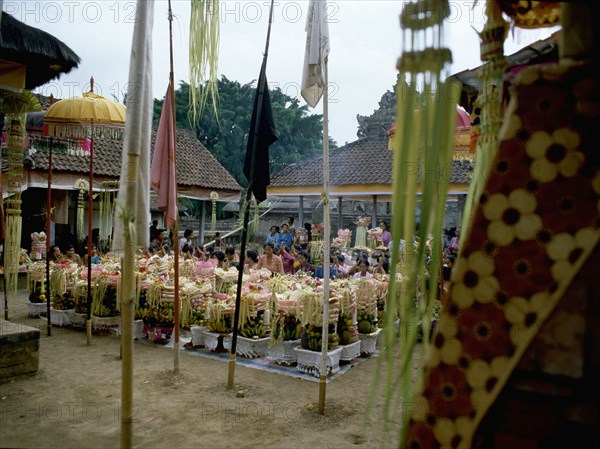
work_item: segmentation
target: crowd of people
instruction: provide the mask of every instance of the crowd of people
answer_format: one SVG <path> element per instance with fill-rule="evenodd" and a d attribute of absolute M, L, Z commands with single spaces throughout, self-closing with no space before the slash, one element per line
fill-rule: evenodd
<path fill-rule="evenodd" d="M 293 217 L 288 217 L 287 221 L 280 226 L 272 225 L 264 240 L 261 254 L 255 249 L 248 249 L 245 256 L 243 269 L 258 269 L 265 268 L 274 273 L 287 274 L 302 272 L 321 279 L 324 275 L 323 257 L 318 258 L 311 255 L 312 227 L 311 223 L 304 223 L 303 227 L 296 231 Z M 382 231 L 379 238 L 380 245 L 374 250 L 355 250 L 349 253 L 333 249 L 330 260 L 330 278 L 343 277 L 370 278 L 376 273 L 388 274 L 391 250 L 394 245 L 391 234 L 385 221 L 381 221 L 378 226 Z M 194 231 L 187 228 L 178 242 L 181 256 L 185 259 L 192 259 L 200 261 L 211 261 L 216 266 L 225 269 L 232 267 L 240 268 L 240 258 L 234 246 L 223 246 L 220 234 L 216 232 L 213 244 L 206 248 L 194 245 Z M 150 227 L 150 244 L 143 252 L 148 256 L 156 255 L 163 256 L 172 254 L 173 235 L 166 230 L 159 228 L 155 219 Z M 443 278 L 448 281 L 457 256 L 461 228 L 452 228 L 444 233 Z M 87 265 L 87 247 L 82 257 L 76 253 L 74 245 L 67 245 L 64 255 L 58 246 L 52 246 L 49 259 L 56 262 L 66 259 L 81 265 Z M 96 265 L 100 260 L 100 250 L 93 244 L 91 262 Z M 405 242 L 400 240 L 400 251 Z"/>

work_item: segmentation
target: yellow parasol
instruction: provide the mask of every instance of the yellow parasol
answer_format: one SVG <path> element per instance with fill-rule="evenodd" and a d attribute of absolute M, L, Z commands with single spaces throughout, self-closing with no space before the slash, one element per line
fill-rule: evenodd
<path fill-rule="evenodd" d="M 91 285 L 92 239 L 93 181 L 94 136 L 99 136 L 121 137 L 124 129 L 126 110 L 124 105 L 105 98 L 93 92 L 94 79 L 90 79 L 90 92 L 83 93 L 83 96 L 61 100 L 50 106 L 44 117 L 44 134 L 52 137 L 86 139 L 90 139 L 91 143 L 90 147 L 89 190 L 88 220 L 87 261 L 88 274 L 87 279 L 87 318 L 86 325 L 88 346 L 91 342 Z"/>

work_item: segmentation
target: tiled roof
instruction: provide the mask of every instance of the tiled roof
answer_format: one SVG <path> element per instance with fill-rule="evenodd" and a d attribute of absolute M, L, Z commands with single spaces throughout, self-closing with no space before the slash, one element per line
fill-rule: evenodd
<path fill-rule="evenodd" d="M 211 189 L 221 189 L 241 192 L 241 187 L 233 177 L 202 144 L 190 130 L 177 129 L 177 163 L 178 185 L 187 186 L 196 186 Z M 94 140 L 94 175 L 119 178 L 122 160 L 122 150 L 123 140 L 114 138 L 100 137 Z M 89 157 L 71 155 L 67 154 L 53 154 L 53 170 L 58 171 L 82 173 L 89 173 Z M 32 169 L 46 171 L 48 167 L 48 151 L 38 151 L 30 156 L 33 161 Z M 154 143 L 156 135 L 156 130 L 152 131 L 152 153 L 154 150 Z"/>
<path fill-rule="evenodd" d="M 388 139 L 384 140 L 372 138 L 364 138 L 330 151 L 330 185 L 392 184 L 393 151 L 388 150 Z M 322 156 L 308 161 L 291 165 L 272 177 L 271 187 L 293 187 L 317 185 L 322 184 L 322 164 L 323 160 Z M 453 184 L 469 184 L 470 180 L 471 163 L 467 161 L 453 161 L 450 173 L 449 182 Z M 446 175 L 447 171 L 442 170 L 442 175 Z"/>

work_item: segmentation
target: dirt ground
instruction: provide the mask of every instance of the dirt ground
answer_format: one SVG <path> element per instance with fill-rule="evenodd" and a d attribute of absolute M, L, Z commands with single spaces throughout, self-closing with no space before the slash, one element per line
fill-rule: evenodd
<path fill-rule="evenodd" d="M 274 448 L 395 448 L 402 415 L 398 409 L 387 422 L 388 431 L 384 431 L 382 381 L 375 391 L 371 389 L 379 360 L 374 358 L 364 361 L 327 385 L 326 414 L 318 414 L 318 383 L 240 366 L 236 367 L 236 388 L 226 389 L 227 363 L 181 353 L 180 374 L 173 374 L 173 352 L 148 343 L 136 342 L 134 346 L 134 446 L 148 448 L 190 448 L 194 447 L 231 448 L 261 447 Z M 42 448 L 113 448 L 120 445 L 120 418 L 121 364 L 119 358 L 119 340 L 113 336 L 95 336 L 90 347 L 86 346 L 84 332 L 74 330 L 53 328 L 51 337 L 46 336 L 46 321 L 27 317 L 25 290 L 10 296 L 10 321 L 41 328 L 38 375 L 0 384 L 0 447 Z M 368 418 L 365 413 L 370 396 L 374 398 L 374 406 Z M 245 390 L 245 397 L 237 398 L 238 390 Z"/>

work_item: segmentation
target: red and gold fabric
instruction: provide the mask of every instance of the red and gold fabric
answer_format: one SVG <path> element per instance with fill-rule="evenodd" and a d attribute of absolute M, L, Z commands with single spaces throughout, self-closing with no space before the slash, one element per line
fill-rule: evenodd
<path fill-rule="evenodd" d="M 579 64 L 530 67 L 517 76 L 499 140 L 499 149 L 456 265 L 438 329 L 428 350 L 424 378 L 413 401 L 413 411 L 408 431 L 407 448 L 469 448 L 478 425 L 503 388 L 512 372 L 546 320 L 550 317 L 572 281 L 600 239 L 600 160 L 598 156 L 600 117 L 600 78 L 597 68 Z"/>

